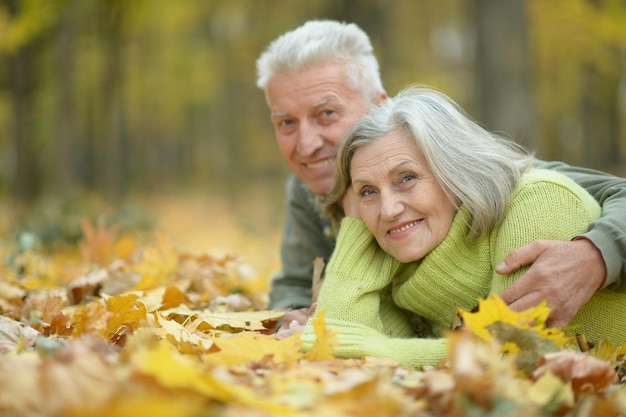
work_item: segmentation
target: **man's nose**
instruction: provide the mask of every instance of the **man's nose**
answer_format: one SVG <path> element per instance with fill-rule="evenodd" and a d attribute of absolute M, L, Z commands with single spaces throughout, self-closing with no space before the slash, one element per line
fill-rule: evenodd
<path fill-rule="evenodd" d="M 300 127 L 300 135 L 297 147 L 299 153 L 304 156 L 309 156 L 313 155 L 316 151 L 322 147 L 324 141 L 322 136 L 319 131 L 316 127 L 309 123 L 302 123 Z"/>

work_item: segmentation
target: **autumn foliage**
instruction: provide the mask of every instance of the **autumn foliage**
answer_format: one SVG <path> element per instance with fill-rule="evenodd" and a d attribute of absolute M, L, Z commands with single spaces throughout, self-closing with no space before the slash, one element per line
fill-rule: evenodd
<path fill-rule="evenodd" d="M 521 313 L 512 313 L 497 296 L 481 302 L 478 313 L 461 312 L 464 328 L 448 334 L 450 357 L 446 362 L 424 369 L 403 368 L 386 358 L 337 359 L 331 354 L 337 337 L 325 325 L 322 313 L 314 324 L 318 342 L 308 353 L 303 353 L 298 335 L 279 340 L 272 336 L 285 311 L 266 311 L 268 277 L 257 274 L 236 256 L 214 256 L 177 250 L 165 236 L 159 236 L 150 244 L 141 244 L 102 223 L 83 222 L 83 238 L 73 251 L 67 248 L 45 253 L 34 250 L 16 251 L 0 271 L 0 416 L 68 416 L 164 416 L 613 416 L 626 415 L 626 348 L 598 340 L 593 346 L 558 329 L 546 329 L 547 307 L 540 306 Z"/>

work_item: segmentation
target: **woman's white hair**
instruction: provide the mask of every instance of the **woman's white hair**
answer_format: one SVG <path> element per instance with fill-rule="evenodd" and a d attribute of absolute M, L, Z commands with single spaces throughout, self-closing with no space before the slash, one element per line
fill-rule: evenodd
<path fill-rule="evenodd" d="M 312 20 L 293 30 L 282 35 L 270 43 L 258 59 L 256 64 L 257 72 L 257 86 L 264 90 L 274 75 L 282 73 L 303 70 L 319 64 L 331 61 L 338 61 L 344 65 L 345 74 L 352 89 L 361 93 L 364 98 L 372 100 L 380 93 L 384 92 L 380 75 L 378 62 L 373 52 L 373 47 L 367 34 L 355 24 L 328 20 Z"/>
<path fill-rule="evenodd" d="M 415 141 L 426 160 L 433 174 L 443 188 L 452 194 L 451 198 L 466 205 L 472 214 L 470 238 L 479 238 L 493 229 L 503 218 L 510 198 L 522 174 L 530 168 L 534 156 L 520 145 L 508 139 L 489 132 L 467 117 L 458 104 L 444 94 L 425 87 L 413 86 L 402 91 L 395 97 L 388 100 L 358 122 L 347 132 L 338 152 L 334 185 L 327 197 L 327 213 L 336 221 L 343 216 L 341 200 L 351 182 L 350 172 L 352 156 L 357 149 L 393 132 L 402 131 Z"/>

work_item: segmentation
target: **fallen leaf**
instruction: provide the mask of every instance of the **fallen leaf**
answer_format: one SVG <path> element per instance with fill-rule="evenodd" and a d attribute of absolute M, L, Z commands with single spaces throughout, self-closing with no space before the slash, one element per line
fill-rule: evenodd
<path fill-rule="evenodd" d="M 252 363 L 259 363 L 267 358 L 271 358 L 272 362 L 276 364 L 284 363 L 291 367 L 297 360 L 301 359 L 303 355 L 300 349 L 302 344 L 298 335 L 294 335 L 281 340 L 276 340 L 273 336 L 251 333 L 240 333 L 230 337 L 214 338 L 213 343 L 219 348 L 219 352 L 210 353 L 204 356 L 204 362 L 216 365 L 234 365 Z"/>
<path fill-rule="evenodd" d="M 9 351 L 17 347 L 25 348 L 32 347 L 36 338 L 40 334 L 34 329 L 27 325 L 0 315 L 0 353 Z"/>
<path fill-rule="evenodd" d="M 325 321 L 325 312 L 323 311 L 316 314 L 312 320 L 316 339 L 312 347 L 306 353 L 306 359 L 312 361 L 321 361 L 333 358 L 333 350 L 337 343 L 337 338 L 335 332 L 327 328 Z"/>
<path fill-rule="evenodd" d="M 528 397 L 530 401 L 544 408 L 554 411 L 564 407 L 572 407 L 575 401 L 574 394 L 570 385 L 565 383 L 550 371 L 546 371 L 541 375 L 528 391 Z"/>
<path fill-rule="evenodd" d="M 539 362 L 537 369 L 532 373 L 532 377 L 536 379 L 540 378 L 544 373 L 549 372 L 557 376 L 566 382 L 570 382 L 575 394 L 580 394 L 584 392 L 592 393 L 599 392 L 607 388 L 615 381 L 616 373 L 615 369 L 607 362 L 590 355 L 571 351 L 560 351 L 544 355 Z"/>
<path fill-rule="evenodd" d="M 280 311 L 259 311 L 237 312 L 226 312 L 220 313 L 218 312 L 191 310 L 187 308 L 176 308 L 165 310 L 160 313 L 167 317 L 174 315 L 182 317 L 185 319 L 195 318 L 200 320 L 211 329 L 230 329 L 234 331 L 248 330 L 253 331 L 257 331 L 268 330 L 263 322 L 270 322 L 282 319 L 285 313 Z"/>

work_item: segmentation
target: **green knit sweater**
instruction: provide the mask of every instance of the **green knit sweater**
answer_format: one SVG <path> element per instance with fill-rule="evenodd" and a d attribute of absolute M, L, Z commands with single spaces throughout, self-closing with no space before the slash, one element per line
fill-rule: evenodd
<path fill-rule="evenodd" d="M 406 367 L 434 364 L 447 356 L 446 340 L 440 337 L 443 331 L 451 328 L 456 307 L 469 311 L 476 307 L 479 299 L 501 291 L 525 271 L 519 271 L 504 278 L 493 271 L 510 251 L 538 239 L 568 240 L 584 231 L 589 223 L 600 216 L 600 208 L 592 197 L 566 177 L 553 171 L 533 170 L 523 176 L 511 199 L 505 218 L 489 235 L 471 243 L 466 239 L 470 214 L 465 206 L 461 206 L 445 239 L 421 261 L 403 264 L 384 252 L 361 220 L 346 217 L 342 222 L 335 251 L 327 267 L 325 280 L 317 301 L 316 314 L 325 311 L 326 324 L 338 334 L 338 345 L 333 353 L 340 357 L 379 356 L 393 358 Z M 592 340 L 609 339 L 616 343 L 626 343 L 626 294 L 605 289 L 596 293 L 577 315 L 571 325 Z M 302 334 L 305 349 L 310 348 L 316 339 L 310 320 Z M 415 316 L 423 318 L 427 328 L 435 337 L 426 337 L 415 324 Z"/>

